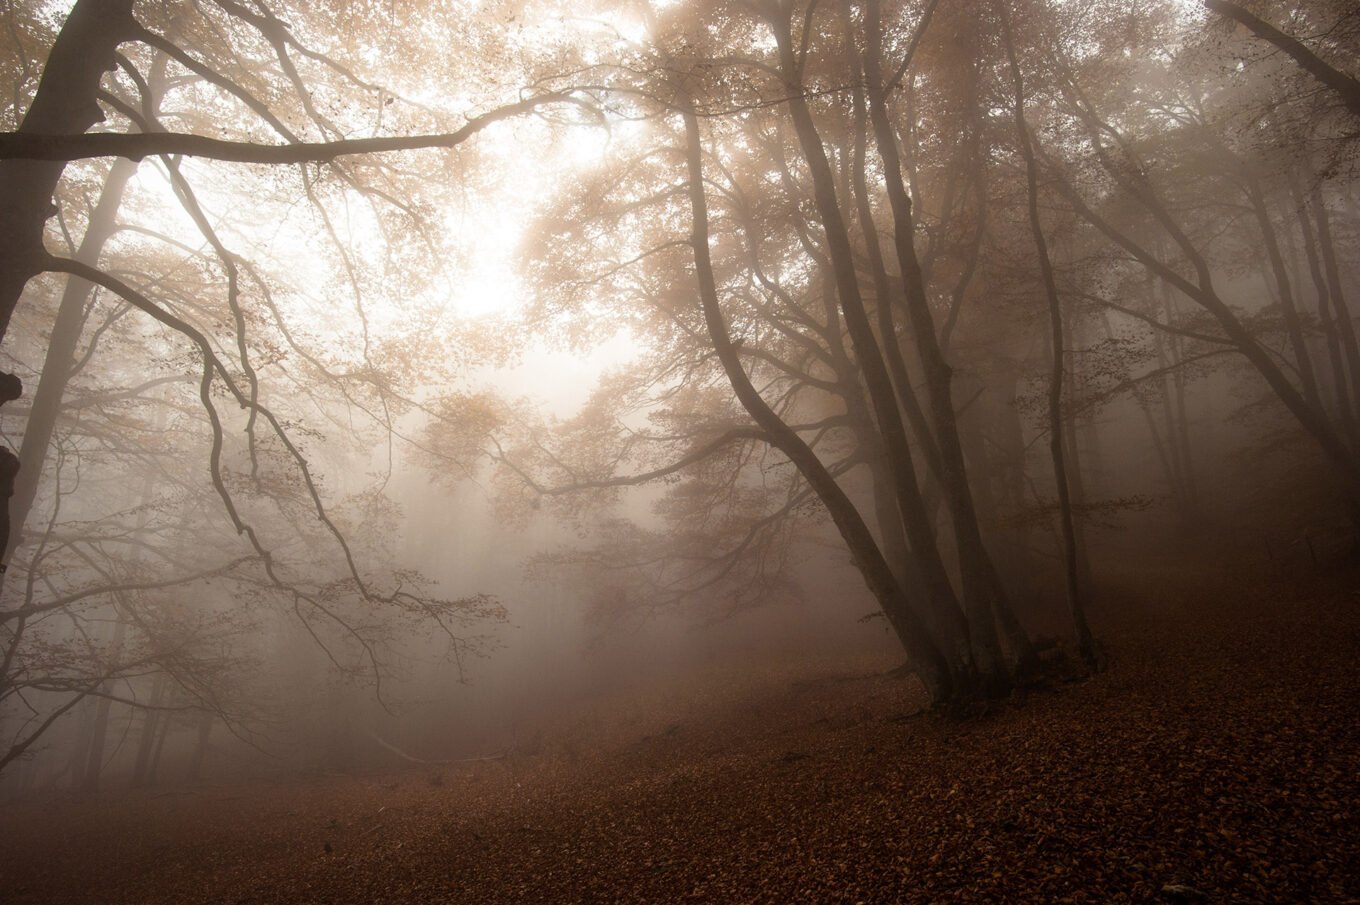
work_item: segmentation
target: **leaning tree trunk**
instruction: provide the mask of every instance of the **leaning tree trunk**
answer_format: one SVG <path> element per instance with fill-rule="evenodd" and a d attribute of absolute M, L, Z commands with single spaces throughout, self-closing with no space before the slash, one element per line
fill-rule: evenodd
<path fill-rule="evenodd" d="M 22 539 L 22 532 L 39 488 L 52 438 L 68 384 L 77 372 L 73 368 L 76 350 L 87 318 L 87 302 L 94 287 L 89 281 L 68 275 L 58 307 L 37 388 L 25 427 L 18 460 L 19 470 L 8 509 L 6 530 L 0 541 L 0 562 L 7 563 Z M 76 261 L 94 267 L 98 265 L 104 246 L 117 229 L 117 216 L 128 184 L 138 167 L 136 162 L 119 157 L 112 164 L 79 245 L 72 254 Z M 153 114 L 159 109 L 165 82 L 165 56 L 158 54 L 147 84 L 146 109 Z M 3 577 L 0 571 L 0 593 L 3 589 Z"/>
<path fill-rule="evenodd" d="M 1215 288 L 1209 262 L 1175 220 L 1170 210 L 1146 181 L 1124 176 L 1123 186 L 1131 191 L 1167 232 L 1193 268 L 1194 280 L 1188 278 L 1159 258 L 1092 208 L 1066 178 L 1059 173 L 1055 185 L 1080 216 L 1163 281 L 1192 299 L 1214 318 L 1227 339 L 1258 373 L 1302 428 L 1316 443 L 1345 484 L 1345 490 L 1356 521 L 1360 526 L 1360 459 L 1324 413 L 1317 410 L 1295 386 L 1273 357 L 1272 351 L 1262 345 Z"/>
<path fill-rule="evenodd" d="M 698 117 L 692 110 L 684 110 L 689 197 L 692 217 L 692 244 L 699 295 L 709 336 L 719 360 L 740 403 L 777 449 L 789 458 L 829 512 L 872 594 L 878 601 L 933 701 L 949 700 L 956 691 L 954 671 L 911 608 L 893 572 L 853 503 L 806 442 L 774 412 L 761 396 L 742 367 L 739 351 L 730 338 L 720 305 L 710 254 L 707 201 L 703 178 L 702 147 Z"/>
<path fill-rule="evenodd" d="M 1360 81 L 1328 64 L 1296 39 L 1285 34 L 1241 7 L 1225 0 L 1204 0 L 1204 6 L 1210 10 L 1233 20 L 1249 30 L 1259 38 L 1271 44 L 1295 60 L 1298 65 L 1334 92 L 1353 114 L 1360 118 Z"/>
<path fill-rule="evenodd" d="M 850 184 L 873 278 L 879 335 L 890 377 L 902 409 L 915 435 L 927 466 L 927 477 L 940 474 L 942 468 L 936 443 L 910 379 L 898 339 L 893 316 L 892 293 L 869 198 L 865 164 L 865 116 L 863 92 L 858 90 L 854 93 L 855 127 L 853 158 L 850 167 Z M 971 633 L 967 621 L 951 594 L 949 600 L 939 600 L 929 607 L 937 639 L 958 663 L 973 663 Z M 892 503 L 892 497 L 883 494 L 877 499 L 880 523 L 890 517 L 887 509 Z M 942 562 L 936 538 L 932 532 L 925 540 L 929 545 L 924 554 Z M 894 472 L 886 466 L 879 468 L 883 488 L 890 488 Z M 920 500 L 927 513 L 931 507 L 924 494 L 914 485 L 911 493 Z M 920 566 L 913 560 L 914 570 L 919 583 Z M 902 524 L 901 512 L 895 513 Z M 933 523 L 933 515 L 925 520 Z"/>
<path fill-rule="evenodd" d="M 1290 343 L 1294 351 L 1296 369 L 1305 397 L 1319 409 L 1323 409 L 1311 355 L 1308 347 L 1285 260 L 1267 204 L 1264 191 L 1256 178 L 1243 165 L 1243 182 L 1246 195 L 1258 224 L 1266 252 L 1266 258 L 1275 287 Z"/>

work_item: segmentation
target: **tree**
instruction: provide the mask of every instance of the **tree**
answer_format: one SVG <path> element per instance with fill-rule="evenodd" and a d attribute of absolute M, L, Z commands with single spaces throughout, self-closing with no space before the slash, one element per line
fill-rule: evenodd
<path fill-rule="evenodd" d="M 1240 6 L 1226 0 L 1204 0 L 1204 6 L 1213 12 L 1239 23 L 1260 39 L 1268 42 L 1290 56 L 1304 70 L 1334 92 L 1354 116 L 1360 117 L 1360 81 L 1330 65 L 1300 41 L 1284 33 Z"/>
<path fill-rule="evenodd" d="M 884 97 L 857 90 L 866 46 L 882 52 L 843 16 L 811 10 L 799 36 L 792 11 L 768 6 L 752 13 L 725 7 L 713 14 L 724 28 L 700 37 L 680 15 L 655 23 L 655 43 L 603 73 L 597 86 L 566 79 L 549 84 L 598 92 L 600 105 L 650 123 L 654 134 L 673 136 L 677 117 L 686 131 L 668 140 L 685 149 L 689 205 L 681 208 L 673 173 L 653 143 L 582 191 L 577 202 L 550 219 L 553 241 L 590 243 L 591 255 L 574 246 L 543 275 L 563 295 L 616 301 L 659 356 L 649 378 L 662 394 L 698 380 L 711 387 L 715 363 L 755 431 L 717 423 L 670 438 L 687 440 L 671 466 L 626 473 L 631 452 L 664 439 L 633 436 L 584 483 L 571 463 L 545 463 L 537 476 L 503 446 L 487 451 L 538 491 L 620 485 L 679 473 L 694 476 L 708 457 L 729 457 L 736 442 L 771 446 L 827 510 L 886 615 L 937 697 L 1002 693 L 1011 681 L 1002 638 L 1013 663 L 1028 668 L 1029 647 L 982 540 L 925 276 L 908 241 L 895 244 L 898 272 L 891 273 L 879 252 L 875 205 L 864 186 L 881 178 L 864 151 L 869 138 L 880 150 L 878 161 L 899 159 Z M 932 514 L 937 500 L 945 500 L 962 593 L 961 607 Z M 917 400 L 901 341 L 929 364 L 929 400 Z M 905 189 L 888 208 L 898 237 L 916 232 Z M 869 499 L 859 503 L 847 492 L 849 472 L 866 464 L 873 481 Z M 690 262 L 677 255 L 676 219 L 692 223 Z M 622 235 L 655 235 L 648 248 L 613 241 Z M 923 33 L 926 18 L 898 23 L 900 34 Z M 950 295 L 960 295 L 969 278 L 948 273 Z M 895 318 L 901 309 L 914 311 L 900 334 Z M 792 502 L 802 495 L 792 489 L 773 498 Z M 958 213 L 947 199 L 943 217 Z M 782 501 L 766 515 L 777 519 Z M 851 231 L 852 216 L 865 233 Z"/>
<path fill-rule="evenodd" d="M 1014 113 L 1017 141 L 1025 166 L 1029 218 L 1048 307 L 1051 326 L 1051 350 L 1052 368 L 1048 392 L 1049 438 L 1058 499 L 1063 542 L 1067 596 L 1082 655 L 1094 667 L 1097 658 L 1094 643 L 1086 617 L 1078 560 L 1078 548 L 1066 457 L 1062 411 L 1065 336 L 1062 307 L 1040 211 L 1038 163 L 1034 153 L 1025 114 L 1025 90 L 1010 23 L 1010 10 L 1000 4 L 997 9 L 1008 59 L 1014 80 Z"/>
<path fill-rule="evenodd" d="M 112 682 L 137 687 L 166 674 L 199 688 L 191 705 L 241 724 L 240 712 L 208 704 L 214 685 L 158 628 L 166 619 L 188 627 L 182 601 L 163 610 L 164 619 L 137 615 L 143 604 L 128 598 L 210 579 L 291 609 L 338 669 L 365 671 L 380 684 L 386 671 L 379 647 L 398 623 L 422 622 L 445 634 L 455 659 L 476 648 L 475 623 L 501 614 L 488 598 L 440 599 L 413 573 L 381 574 L 363 566 L 352 544 L 381 545 L 380 490 L 361 490 L 353 501 L 327 500 L 316 475 L 318 453 L 305 451 L 308 436 L 317 436 L 299 406 L 337 419 L 337 405 L 355 408 L 390 430 L 399 401 L 387 388 L 400 368 L 412 366 L 369 331 L 363 305 L 364 276 L 333 217 L 346 192 L 392 210 L 421 236 L 420 210 L 398 198 L 399 174 L 388 167 L 294 170 L 296 182 L 275 182 L 287 205 L 298 188 L 341 260 L 362 325 L 362 341 L 351 355 L 312 341 L 309 330 L 288 324 L 290 299 L 265 265 L 231 249 L 232 238 L 211 216 L 216 191 L 211 170 L 190 171 L 180 149 L 264 162 L 328 160 L 373 149 L 453 147 L 497 121 L 546 103 L 542 96 L 508 104 L 451 131 L 372 139 L 333 139 L 352 130 L 322 99 L 343 89 L 365 96 L 379 90 L 378 109 L 393 126 L 405 120 L 377 87 L 309 46 L 263 4 L 254 11 L 224 1 L 199 17 L 169 16 L 159 34 L 132 17 L 131 4 L 77 3 L 55 41 L 31 108 L 7 140 L 34 141 L 62 159 L 42 163 L 12 144 L 0 181 L 15 203 L 5 205 L 4 230 L 20 253 L 5 259 L 4 323 L 8 324 L 20 289 L 27 285 L 31 305 L 49 285 L 33 279 L 40 271 L 70 275 L 46 348 L 25 343 L 10 361 L 43 361 L 39 393 L 28 415 L 15 505 L 10 509 L 12 547 L 28 543 L 3 612 L 4 668 L 0 696 L 10 705 L 23 698 L 32 718 L 17 724 L 4 763 L 24 755 L 62 715 L 91 696 L 112 700 Z M 240 541 L 216 538 L 210 519 L 181 530 L 202 544 L 192 555 L 168 555 L 162 538 L 133 541 L 109 558 L 109 536 L 69 531 L 59 522 L 62 467 L 86 471 L 117 460 L 100 462 L 99 445 L 128 451 L 138 467 L 175 471 L 208 452 L 208 487 Z M 136 167 L 125 158 L 109 167 L 98 162 L 66 168 L 67 161 L 83 159 L 78 135 L 106 111 L 123 122 L 126 133 L 85 135 L 143 142 L 95 150 L 156 160 L 203 252 L 174 233 L 181 226 L 118 221 L 119 200 Z M 199 447 L 157 447 L 158 438 L 138 448 L 145 423 L 111 417 L 118 400 L 175 414 L 193 412 L 189 388 L 207 422 L 177 424 Z M 163 122 L 208 126 L 198 112 L 218 103 L 247 111 L 216 119 L 250 139 L 263 127 L 289 145 L 169 132 Z M 260 38 L 299 106 L 289 109 L 281 86 L 249 85 Z M 44 225 L 55 205 L 63 235 L 84 226 L 80 247 L 54 255 L 44 246 Z M 110 369 L 101 354 L 116 341 L 152 369 L 167 362 L 169 371 L 140 382 L 126 361 Z M 175 473 L 179 498 L 153 504 L 202 513 L 204 482 Z M 98 641 L 81 644 L 65 637 L 71 628 L 108 618 L 118 627 L 112 646 Z M 285 544 L 307 539 L 336 553 L 335 561 L 310 564 L 286 551 Z M 245 608 L 196 617 L 239 635 L 249 624 Z M 197 385 L 184 383 L 182 340 L 188 339 L 200 362 Z M 111 512 L 78 511 L 82 525 L 127 518 L 114 492 Z M 47 507 L 47 533 L 23 535 L 35 499 Z M 72 381 L 94 361 L 100 382 L 71 398 Z M 83 180 L 104 179 L 102 201 L 82 210 Z M 99 266 L 100 251 L 116 233 L 119 264 Z M 156 561 L 138 566 L 130 550 L 161 548 Z M 221 389 L 243 410 L 240 419 L 221 411 Z M 224 564 L 203 562 L 202 551 L 233 550 Z M 128 331 L 129 310 L 149 316 L 149 322 Z M 292 375 L 276 366 L 290 353 L 299 363 Z M 118 702 L 146 709 L 136 692 Z M 302 141 L 304 122 L 322 141 Z M 101 312 L 101 292 L 120 301 Z M 45 499 L 43 462 L 52 463 Z M 270 379 L 282 392 L 270 403 Z"/>
<path fill-rule="evenodd" d="M 1149 127 L 1146 134 L 1133 133 L 1099 108 L 1084 80 L 1059 47 L 1055 67 L 1071 121 L 1070 146 L 1085 148 L 1087 160 L 1104 181 L 1102 202 L 1092 204 L 1078 189 L 1071 174 L 1092 169 L 1050 159 L 1049 169 L 1064 197 L 1086 221 L 1155 276 L 1202 307 L 1212 317 L 1222 336 L 1242 355 L 1334 467 L 1352 502 L 1360 498 L 1360 462 L 1330 419 L 1321 411 L 1306 356 L 1308 351 L 1294 313 L 1292 329 L 1297 360 L 1286 366 L 1300 376 L 1298 385 L 1218 289 L 1209 241 L 1196 235 L 1207 227 L 1175 212 L 1167 198 L 1180 187 L 1157 182 L 1171 175 L 1152 162 L 1185 139 L 1197 125 L 1193 113 L 1205 109 L 1206 101 L 1195 98 L 1182 102 L 1190 118 L 1172 119 L 1168 130 L 1156 132 L 1157 115 L 1150 109 L 1124 110 L 1125 121 Z M 1100 204 L 1117 200 L 1131 202 L 1168 247 L 1162 256 L 1132 229 L 1099 212 Z M 1283 260 L 1277 248 L 1272 254 L 1272 225 L 1260 187 L 1249 174 L 1237 186 L 1251 204 L 1278 281 L 1283 274 Z M 1287 323 L 1292 303 L 1282 280 L 1280 284 Z M 1220 165 L 1224 159 L 1219 141 L 1214 161 Z"/>

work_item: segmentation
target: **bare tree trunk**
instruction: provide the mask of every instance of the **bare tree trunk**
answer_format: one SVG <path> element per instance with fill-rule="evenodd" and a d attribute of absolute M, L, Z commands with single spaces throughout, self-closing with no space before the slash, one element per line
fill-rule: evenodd
<path fill-rule="evenodd" d="M 100 687 L 100 696 L 96 703 L 88 754 L 82 769 L 79 782 L 81 791 L 88 794 L 98 791 L 104 763 L 104 752 L 107 736 L 109 719 L 115 682 L 112 678 L 103 680 Z M 115 607 L 115 624 L 111 645 L 111 665 L 116 664 L 121 655 L 126 633 L 126 623 Z"/>
<path fill-rule="evenodd" d="M 842 395 L 852 427 L 870 467 L 875 521 L 881 540 L 881 549 L 918 617 L 927 627 L 936 645 L 953 663 L 956 672 L 971 671 L 972 656 L 967 623 L 952 592 L 946 599 L 933 594 L 918 556 L 909 542 L 901 506 L 902 495 L 895 485 L 899 470 L 891 467 L 881 434 L 876 429 L 857 369 L 841 341 L 831 341 L 830 353 L 844 389 Z M 915 517 L 920 524 L 930 522 L 928 501 L 913 482 L 907 494 L 918 499 L 923 513 Z M 839 324 L 839 309 L 833 292 L 828 291 L 826 301 L 828 325 Z M 925 554 L 944 564 L 933 534 L 925 538 L 929 543 Z"/>
<path fill-rule="evenodd" d="M 1285 262 L 1263 192 L 1256 178 L 1242 166 L 1244 187 L 1259 227 L 1276 287 L 1290 342 L 1294 350 L 1295 360 L 1304 395 L 1319 411 L 1323 409 L 1312 362 Z"/>
<path fill-rule="evenodd" d="M 1080 407 L 1081 400 L 1076 392 L 1077 382 L 1074 378 L 1074 366 L 1065 362 L 1063 395 L 1070 401 L 1067 407 L 1074 413 L 1069 417 L 1064 417 L 1061 396 L 1059 402 L 1060 419 L 1064 424 L 1063 438 L 1065 453 L 1065 471 L 1067 475 L 1073 521 L 1073 529 L 1077 560 L 1078 585 L 1083 589 L 1083 596 L 1088 598 L 1094 585 L 1086 538 L 1086 527 L 1083 520 L 1078 514 L 1084 511 L 1088 500 L 1082 452 L 1079 433 L 1083 420 Z M 1064 357 L 1075 348 L 1068 322 L 1063 318 L 1063 331 L 1068 340 L 1063 347 Z"/>
<path fill-rule="evenodd" d="M 916 488 L 914 464 L 892 379 L 865 309 L 847 226 L 835 190 L 834 179 L 826 152 L 805 99 L 801 96 L 792 38 L 786 18 L 771 20 L 780 55 L 782 72 L 790 95 L 788 104 L 794 128 L 812 184 L 814 202 L 824 233 L 841 309 L 892 472 L 908 538 L 922 568 L 923 579 L 933 600 L 952 600 L 954 596 L 946 568 L 936 552 L 935 533 Z M 978 628 L 969 617 L 971 648 L 977 672 L 992 685 L 1005 683 L 1004 673 L 994 679 L 1001 661 L 991 624 Z"/>
<path fill-rule="evenodd" d="M 7 562 L 22 539 L 22 531 L 38 490 L 67 385 L 72 377 L 75 354 L 86 318 L 86 303 L 93 287 L 85 280 L 72 276 L 67 279 L 49 341 L 43 368 L 25 426 L 19 457 L 20 469 L 9 508 L 10 528 L 9 548 L 3 552 Z M 120 158 L 113 164 L 75 256 L 81 262 L 96 266 L 103 247 L 116 227 L 116 217 L 125 189 L 138 165 Z"/>
<path fill-rule="evenodd" d="M 857 89 L 854 93 L 855 117 L 855 149 L 852 184 L 857 213 L 873 278 L 878 319 L 879 339 L 896 393 L 930 471 L 938 477 L 943 471 L 937 444 L 911 382 L 898 338 L 893 316 L 893 295 L 872 212 L 865 171 L 866 125 L 863 92 Z"/>
<path fill-rule="evenodd" d="M 81 791 L 87 772 L 99 701 L 87 695 L 80 703 L 76 712 L 76 735 L 71 756 L 68 762 L 70 767 L 62 769 L 62 775 L 69 769 L 72 776 L 72 788 L 76 791 Z"/>
<path fill-rule="evenodd" d="M 862 60 L 867 87 L 870 117 L 894 223 L 894 244 L 904 286 L 906 305 L 928 392 L 941 464 L 940 479 L 948 504 L 958 548 L 963 597 L 978 669 L 992 694 L 1002 693 L 1010 683 L 1002 666 L 997 621 L 1013 629 L 1018 626 L 1012 614 L 1003 614 L 1010 606 L 994 565 L 984 546 L 967 477 L 952 398 L 952 370 L 943 355 L 925 291 L 923 276 L 914 243 L 915 228 L 911 200 L 902 177 L 896 138 L 889 117 L 881 67 L 882 39 L 878 0 L 867 0 L 865 7 L 866 45 Z M 1033 662 L 1033 651 L 1024 633 L 1009 639 L 1025 669 Z M 807 107 L 799 98 L 789 102 L 797 123 L 797 109 Z"/>
<path fill-rule="evenodd" d="M 1357 441 L 1356 423 L 1350 388 L 1347 381 L 1347 362 L 1343 350 L 1341 334 L 1331 302 L 1331 291 L 1321 263 L 1316 235 L 1308 211 L 1308 199 L 1299 183 L 1297 172 L 1291 170 L 1291 189 L 1303 242 L 1303 248 L 1308 268 L 1316 293 L 1319 322 L 1322 328 L 1332 380 L 1333 408 L 1343 431 L 1354 447 Z"/>
<path fill-rule="evenodd" d="M 1188 453 L 1188 427 L 1184 419 L 1183 377 L 1179 369 L 1180 361 L 1179 346 L 1174 336 L 1169 338 L 1154 330 L 1154 343 L 1160 375 L 1155 380 L 1166 437 L 1163 445 L 1149 406 L 1143 404 L 1150 433 L 1164 462 L 1164 468 L 1182 529 L 1187 529 L 1197 521 L 1198 515 L 1193 482 L 1193 472 Z M 1159 299 L 1154 276 L 1148 273 L 1146 284 L 1147 295 L 1150 302 L 1156 303 Z M 1169 322 L 1173 316 L 1168 305 L 1164 312 Z M 1115 335 L 1106 320 L 1107 337 Z"/>
<path fill-rule="evenodd" d="M 896 397 L 914 433 L 927 464 L 927 481 L 932 476 L 938 479 L 942 468 L 936 443 L 910 380 L 892 316 L 892 294 L 869 199 L 865 173 L 865 116 L 863 91 L 855 91 L 855 129 L 851 184 L 875 287 L 879 334 Z M 946 598 L 932 599 L 930 606 L 937 642 L 945 646 L 953 659 L 962 664 L 971 664 L 974 656 L 970 629 L 952 593 Z M 913 521 L 923 524 L 932 524 L 928 494 L 913 486 L 909 489 L 914 505 L 919 501 L 924 513 L 908 518 L 898 510 L 897 517 L 904 524 Z M 915 538 L 915 544 L 928 544 L 924 555 L 943 563 L 936 534 L 927 531 L 924 536 Z M 919 563 L 912 562 L 918 583 L 927 593 L 930 586 L 921 580 Z M 896 473 L 891 469 L 884 469 L 883 480 L 891 483 Z M 910 478 L 915 479 L 914 468 Z"/>
<path fill-rule="evenodd" d="M 1060 175 L 1055 184 L 1081 216 L 1160 278 L 1191 298 L 1214 317 L 1225 336 L 1255 369 L 1303 429 L 1311 436 L 1344 481 L 1345 491 L 1352 502 L 1360 502 L 1360 461 L 1325 415 L 1308 402 L 1273 359 L 1271 352 L 1261 345 L 1215 289 L 1208 261 L 1175 221 L 1168 209 L 1145 182 L 1125 183 L 1170 234 L 1195 270 L 1195 281 L 1188 279 L 1091 208 L 1069 182 Z"/>
<path fill-rule="evenodd" d="M 1008 523 L 999 529 L 1001 564 L 1006 570 L 1006 578 L 1013 584 L 1018 583 L 1022 590 L 1027 589 L 1028 576 L 1033 572 L 1028 529 L 1024 520 L 1013 518 L 1026 508 L 1025 462 L 1027 451 L 1024 435 L 1024 426 L 1017 399 L 1019 377 L 1012 373 L 1007 375 L 1006 382 L 996 387 L 998 402 L 994 416 L 987 421 L 991 430 L 987 435 L 993 448 L 990 454 L 996 469 L 998 509 L 1003 516 L 1011 516 Z"/>
<path fill-rule="evenodd" d="M 81 134 L 104 118 L 96 98 L 103 73 L 115 67 L 115 49 L 133 33 L 132 0 L 77 0 L 50 51 L 35 96 L 17 131 L 23 134 Z M 18 159 L 0 161 L 0 232 L 0 342 L 5 336 L 14 311 L 29 280 L 42 271 L 46 254 L 44 235 L 46 221 L 54 211 L 52 200 L 65 163 Z M 0 577 L 8 562 L 7 554 L 24 521 L 9 515 L 9 494 L 0 492 L 0 502 L 7 510 L 0 519 Z M 7 490 L 23 480 L 22 470 L 7 448 L 0 452 L 0 467 Z M 0 404 L 20 397 L 23 388 L 16 375 L 0 372 Z"/>
<path fill-rule="evenodd" d="M 1005 8 L 1009 0 L 1002 0 L 997 4 L 1014 85 L 1014 115 L 1018 144 L 1026 165 L 1029 218 L 1049 310 L 1051 345 L 1051 367 L 1048 397 L 1050 448 L 1057 490 L 1063 542 L 1067 596 L 1080 652 L 1090 667 L 1098 666 L 1097 650 L 1086 618 L 1084 597 L 1080 579 L 1079 554 L 1069 486 L 1069 479 L 1064 444 L 1064 425 L 1061 408 L 1064 381 L 1063 322 L 1061 303 L 1043 230 L 1039 206 L 1038 168 L 1024 116 L 1024 88 L 1011 32 L 1009 10 Z"/>
<path fill-rule="evenodd" d="M 146 773 L 145 784 L 149 786 L 155 784 L 155 779 L 166 742 L 174 726 L 174 721 L 168 713 L 160 719 L 153 752 Z"/>
<path fill-rule="evenodd" d="M 1332 313 L 1338 329 L 1350 374 L 1350 395 L 1356 405 L 1360 407 L 1360 345 L 1357 341 L 1355 327 L 1344 296 L 1342 280 L 1331 229 L 1330 215 L 1319 184 L 1315 179 L 1311 191 L 1311 200 L 1317 228 L 1317 237 L 1328 287 Z"/>
<path fill-rule="evenodd" d="M 151 763 L 159 728 L 163 715 L 161 708 L 164 702 L 168 679 L 166 673 L 162 672 L 157 674 L 154 681 L 150 703 L 151 707 L 145 711 L 143 724 L 139 737 L 138 746 L 131 785 L 135 788 L 149 785 Z"/>
<path fill-rule="evenodd" d="M 195 747 L 187 773 L 187 779 L 192 782 L 201 779 L 203 774 L 203 766 L 209 746 L 210 736 L 216 717 L 211 711 L 204 711 L 199 716 L 196 741 Z"/>
<path fill-rule="evenodd" d="M 1180 471 L 1186 496 L 1189 515 L 1193 521 L 1200 518 L 1197 477 L 1191 441 L 1191 423 L 1187 400 L 1187 375 L 1184 365 L 1186 360 L 1184 338 L 1173 334 L 1167 340 L 1172 365 L 1173 407 L 1168 410 L 1167 423 L 1175 439 L 1173 447 L 1180 459 Z M 1178 315 L 1175 299 L 1169 285 L 1164 281 L 1159 284 L 1163 314 L 1168 323 L 1173 323 Z"/>

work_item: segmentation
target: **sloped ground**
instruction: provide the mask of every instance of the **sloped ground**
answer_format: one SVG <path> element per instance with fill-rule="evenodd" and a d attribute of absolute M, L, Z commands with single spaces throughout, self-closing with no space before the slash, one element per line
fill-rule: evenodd
<path fill-rule="evenodd" d="M 1357 902 L 1360 898 L 1360 602 L 1356 576 L 1267 586 L 1215 574 L 1135 575 L 1125 591 L 1108 593 L 1095 623 L 1109 650 L 1112 671 L 1092 679 L 1023 695 L 967 722 L 924 713 L 910 683 L 875 676 L 889 664 L 868 661 L 767 670 L 742 682 L 725 675 L 675 692 L 647 725 L 590 751 L 550 746 L 544 756 L 387 775 L 270 782 L 13 806 L 0 813 L 0 899 L 10 902 L 487 902 L 656 901 Z"/>

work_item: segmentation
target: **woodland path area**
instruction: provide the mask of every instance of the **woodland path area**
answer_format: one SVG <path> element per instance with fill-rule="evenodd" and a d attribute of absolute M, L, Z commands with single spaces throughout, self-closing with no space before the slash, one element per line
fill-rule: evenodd
<path fill-rule="evenodd" d="M 821 663 L 796 682 L 781 673 L 744 685 L 693 689 L 709 703 L 684 705 L 681 691 L 659 705 L 651 726 L 636 723 L 590 751 L 549 745 L 542 756 L 378 775 L 317 777 L 6 805 L 0 831 L 0 898 L 7 902 L 535 902 L 616 901 L 1357 902 L 1360 895 L 1360 585 L 1355 572 L 1293 581 L 1252 582 L 1221 570 L 1154 574 L 1128 566 L 1122 592 L 1108 592 L 1095 617 L 1113 668 L 1096 678 L 1029 692 L 969 721 L 919 713 L 911 683 L 872 674 L 884 664 L 854 663 L 859 679 Z"/>

